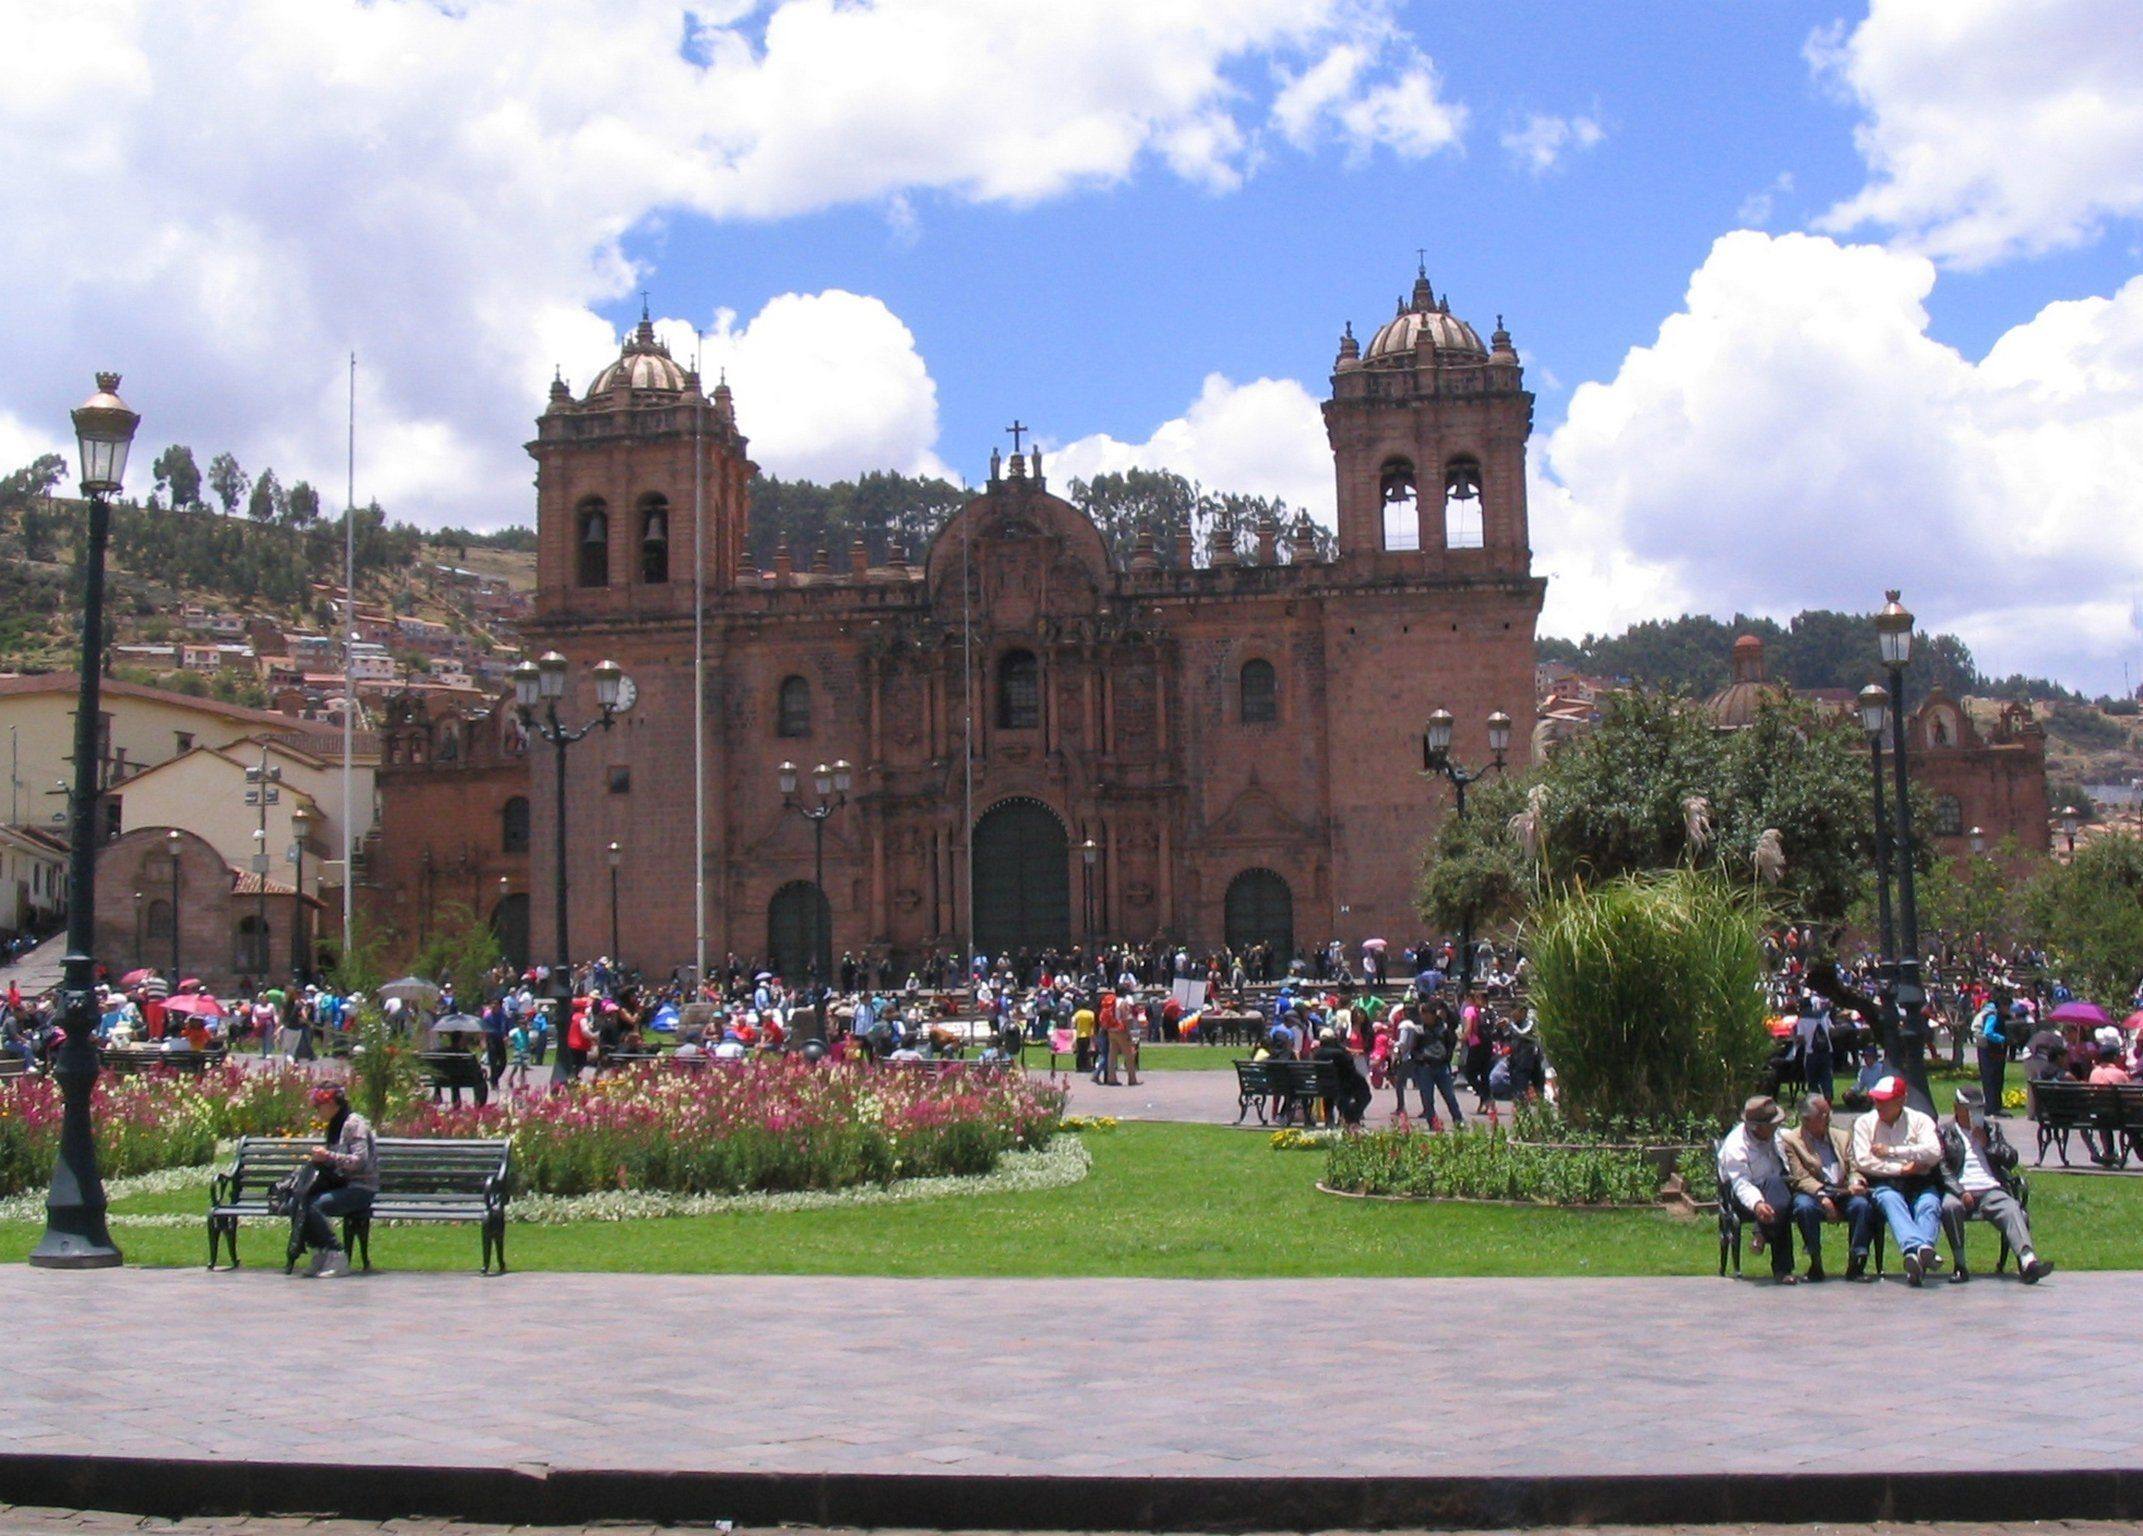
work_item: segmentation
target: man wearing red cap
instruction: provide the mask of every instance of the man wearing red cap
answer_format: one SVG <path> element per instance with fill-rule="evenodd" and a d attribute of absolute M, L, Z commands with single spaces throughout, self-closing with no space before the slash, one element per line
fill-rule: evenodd
<path fill-rule="evenodd" d="M 1876 1205 L 1887 1221 L 1899 1248 L 1909 1284 L 1918 1289 L 1927 1274 L 1940 1265 L 1937 1249 L 1943 1192 L 1938 1171 L 1942 1161 L 1941 1145 L 1931 1116 L 1906 1105 L 1907 1086 L 1903 1078 L 1893 1073 L 1881 1077 L 1868 1092 L 1874 1109 L 1855 1123 L 1851 1142 L 1854 1167 L 1869 1181 Z"/>

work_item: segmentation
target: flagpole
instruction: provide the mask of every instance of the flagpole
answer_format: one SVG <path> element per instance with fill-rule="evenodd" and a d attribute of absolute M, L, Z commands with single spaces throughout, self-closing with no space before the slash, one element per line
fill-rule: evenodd
<path fill-rule="evenodd" d="M 702 429 L 705 394 L 700 374 L 704 336 L 695 326 L 693 437 L 694 575 L 693 584 L 694 777 L 695 949 L 694 983 L 697 996 L 704 994 L 707 958 L 707 909 L 705 879 L 707 841 L 705 769 L 706 728 L 705 715 L 705 644 L 704 541 L 705 522 Z"/>
<path fill-rule="evenodd" d="M 964 871 L 965 931 L 962 967 L 967 982 L 971 983 L 975 946 L 973 838 L 974 828 L 974 697 L 972 651 L 970 518 L 962 521 L 963 658 L 964 718 Z"/>
<path fill-rule="evenodd" d="M 354 945 L 354 840 L 353 743 L 355 705 L 353 663 L 355 628 L 354 554 L 354 435 L 356 359 L 354 349 L 349 356 L 348 405 L 346 450 L 345 573 L 345 616 L 343 643 L 344 695 L 342 758 L 343 906 L 342 952 L 346 974 Z"/>

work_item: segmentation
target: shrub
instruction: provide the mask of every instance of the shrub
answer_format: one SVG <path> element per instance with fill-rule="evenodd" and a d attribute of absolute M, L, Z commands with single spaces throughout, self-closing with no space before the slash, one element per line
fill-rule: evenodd
<path fill-rule="evenodd" d="M 1514 1141 L 1501 1127 L 1425 1135 L 1398 1128 L 1342 1138 L 1328 1149 L 1325 1182 L 1331 1188 L 1373 1195 L 1477 1199 L 1561 1205 L 1643 1205 L 1655 1203 L 1662 1181 L 1656 1161 L 1636 1151 L 1606 1146 L 1543 1146 Z M 1699 1145 L 1683 1155 L 1678 1170 L 1691 1188 L 1709 1188 L 1710 1149 Z"/>
<path fill-rule="evenodd" d="M 1672 1119 L 1694 1115 L 1725 1119 L 1753 1084 L 1772 1047 L 1764 1019 L 1756 915 L 1750 899 L 1715 876 L 1690 869 L 1621 878 L 1595 890 L 1573 892 L 1547 905 L 1529 932 L 1532 990 L 1546 1056 L 1556 1069 L 1559 1104 L 1571 1124 L 1585 1126 L 1620 1117 Z"/>

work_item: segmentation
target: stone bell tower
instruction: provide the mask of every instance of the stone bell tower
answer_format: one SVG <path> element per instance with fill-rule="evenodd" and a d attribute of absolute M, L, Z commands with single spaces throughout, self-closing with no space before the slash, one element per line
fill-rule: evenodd
<path fill-rule="evenodd" d="M 1524 461 L 1534 398 L 1524 389 L 1521 363 L 1500 318 L 1489 345 L 1437 295 L 1423 268 L 1395 314 L 1362 349 L 1349 326 L 1341 340 L 1324 412 L 1337 478 L 1338 545 L 1341 559 L 1392 571 L 1527 575 L 1530 568 Z"/>
<path fill-rule="evenodd" d="M 643 317 L 620 351 L 577 400 L 562 378 L 555 380 L 529 451 L 537 462 L 538 618 L 633 616 L 690 611 L 694 551 L 699 548 L 707 591 L 714 595 L 735 587 L 744 558 L 750 464 L 726 381 L 705 395 L 697 373 L 674 361 L 643 307 Z M 698 499 L 708 521 L 703 542 L 693 521 L 695 447 L 699 466 Z"/>

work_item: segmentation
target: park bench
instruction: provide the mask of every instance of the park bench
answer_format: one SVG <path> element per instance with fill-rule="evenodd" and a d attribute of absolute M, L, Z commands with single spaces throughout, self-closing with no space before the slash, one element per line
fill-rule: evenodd
<path fill-rule="evenodd" d="M 216 1046 L 206 1050 L 167 1050 L 154 1046 L 115 1046 L 102 1048 L 101 1067 L 115 1075 L 128 1076 L 157 1071 L 165 1071 L 192 1076 L 200 1076 L 209 1066 L 219 1064 L 226 1059 L 225 1047 Z"/>
<path fill-rule="evenodd" d="M 1328 1127 L 1336 1123 L 1340 1084 L 1339 1077 L 1340 1064 L 1333 1060 L 1285 1060 L 1276 1064 L 1284 1069 L 1284 1097 L 1279 1106 L 1277 1119 L 1284 1124 L 1292 1112 L 1300 1108 L 1305 1127 L 1310 1124 L 1314 1112 L 1322 1124 Z"/>
<path fill-rule="evenodd" d="M 489 1083 L 484 1064 L 479 1058 L 465 1051 L 449 1050 L 421 1052 L 419 1059 L 434 1101 L 438 1101 L 442 1093 L 450 1093 L 452 1105 L 459 1108 L 463 1090 L 472 1092 L 474 1103 L 480 1107 L 488 1103 Z"/>
<path fill-rule="evenodd" d="M 510 1141 L 379 1137 L 377 1145 L 380 1189 L 369 1215 L 343 1219 L 343 1246 L 370 1271 L 370 1231 L 374 1221 L 471 1222 L 482 1225 L 482 1272 L 489 1274 L 495 1257 L 499 1274 L 505 1273 L 504 1234 L 510 1187 Z M 272 1215 L 267 1204 L 271 1187 L 297 1167 L 320 1142 L 312 1139 L 247 1137 L 239 1139 L 231 1167 L 212 1181 L 207 1217 L 211 1270 L 216 1270 L 220 1247 L 228 1246 L 229 1267 L 238 1268 L 237 1233 L 241 1219 L 289 1219 Z M 294 1267 L 296 1255 L 286 1255 L 286 1274 Z"/>
<path fill-rule="evenodd" d="M 2124 1140 L 2122 1154 L 2123 1162 L 2130 1153 L 2143 1161 L 2143 1084 L 2114 1085 L 2114 1091 L 2119 1109 L 2119 1131 Z"/>
<path fill-rule="evenodd" d="M 2064 1168 L 2069 1167 L 2068 1141 L 2071 1134 L 2080 1134 L 2095 1160 L 2108 1166 L 2124 1163 L 2136 1140 L 2132 1133 L 2124 1140 L 2124 1104 L 2116 1085 L 2092 1084 L 2050 1078 L 2033 1081 L 2030 1086 L 2032 1113 L 2037 1126 L 2038 1161 L 2043 1165 L 2048 1147 L 2056 1149 Z"/>
<path fill-rule="evenodd" d="M 1331 1061 L 1274 1059 L 1260 1061 L 1239 1059 L 1233 1062 L 1238 1082 L 1238 1125 L 1247 1113 L 1256 1112 L 1259 1124 L 1282 1123 L 1299 1107 L 1307 1125 L 1315 1111 L 1328 1126 L 1334 1119 L 1339 1087 L 1336 1064 Z M 1267 1113 L 1268 1101 L 1271 1106 L 1271 1121 Z"/>
<path fill-rule="evenodd" d="M 9 1054 L 0 1058 L 0 1081 L 27 1076 L 29 1064 L 19 1055 Z"/>
<path fill-rule="evenodd" d="M 1274 1062 L 1237 1059 L 1233 1062 L 1238 1084 L 1238 1113 L 1235 1124 L 1241 1124 L 1246 1115 L 1255 1112 L 1260 1125 L 1267 1124 L 1265 1103 L 1280 1091 L 1275 1081 L 1278 1074 L 1271 1070 L 1279 1064 Z"/>

